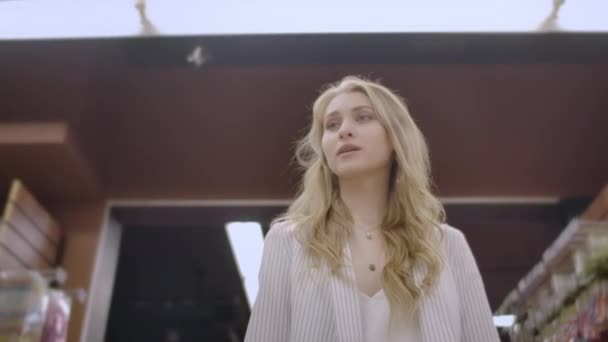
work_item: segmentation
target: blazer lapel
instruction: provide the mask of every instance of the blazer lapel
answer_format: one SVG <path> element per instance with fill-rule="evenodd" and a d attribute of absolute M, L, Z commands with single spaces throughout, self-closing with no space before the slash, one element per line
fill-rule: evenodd
<path fill-rule="evenodd" d="M 354 281 L 355 277 L 350 257 L 350 249 L 346 245 L 344 249 L 344 254 L 346 261 L 346 267 L 344 267 L 344 274 L 347 281 L 342 280 L 337 277 L 332 275 L 330 281 L 331 294 L 334 311 L 338 341 L 345 342 L 359 342 L 362 340 L 363 332 L 359 302 L 356 286 Z"/>
<path fill-rule="evenodd" d="M 460 336 L 460 324 L 458 310 L 457 295 L 455 291 L 455 285 L 447 276 L 447 272 L 441 271 L 436 287 L 423 293 L 421 299 L 419 308 L 420 326 L 424 342 L 459 342 Z M 416 267 L 414 271 L 414 276 L 417 284 L 420 288 L 425 273 L 421 267 Z"/>

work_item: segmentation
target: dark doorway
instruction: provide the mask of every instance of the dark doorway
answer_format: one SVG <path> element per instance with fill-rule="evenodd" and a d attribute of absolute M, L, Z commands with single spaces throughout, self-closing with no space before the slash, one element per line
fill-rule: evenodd
<path fill-rule="evenodd" d="M 211 341 L 242 341 L 250 311 L 243 285 L 224 225 L 230 221 L 256 221 L 261 223 L 265 233 L 271 219 L 283 209 L 282 207 L 262 208 L 124 208 L 114 210 L 114 214 L 124 227 L 119 260 L 105 341 L 119 342 L 126 341 L 166 342 Z"/>

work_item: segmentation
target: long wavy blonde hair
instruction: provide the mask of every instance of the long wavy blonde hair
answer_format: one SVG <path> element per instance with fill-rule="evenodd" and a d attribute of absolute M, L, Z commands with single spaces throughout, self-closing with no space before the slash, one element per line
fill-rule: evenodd
<path fill-rule="evenodd" d="M 349 75 L 338 82 L 325 87 L 313 106 L 312 121 L 307 135 L 298 142 L 295 156 L 304 174 L 296 199 L 284 214 L 277 218 L 275 222 L 289 220 L 296 226 L 297 238 L 305 248 L 314 265 L 327 264 L 334 275 L 343 276 L 344 257 L 343 252 L 353 218 L 340 198 L 336 175 L 332 173 L 322 152 L 323 116 L 330 101 L 340 93 L 359 92 L 367 95 L 387 133 L 394 149 L 394 158 L 390 175 L 388 208 L 381 227 L 386 247 L 386 263 L 382 275 L 382 284 L 393 314 L 397 311 L 408 313 L 418 305 L 422 291 L 434 285 L 440 272 L 442 262 L 438 250 L 439 225 L 445 221 L 445 213 L 441 204 L 431 192 L 430 167 L 429 155 L 425 138 L 410 115 L 403 99 L 380 83 Z M 420 289 L 414 278 L 414 264 L 419 264 L 426 270 Z"/>

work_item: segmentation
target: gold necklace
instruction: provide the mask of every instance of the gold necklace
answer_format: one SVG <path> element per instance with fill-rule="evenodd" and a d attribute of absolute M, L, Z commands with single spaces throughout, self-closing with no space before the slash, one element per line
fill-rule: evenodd
<path fill-rule="evenodd" d="M 364 235 L 367 240 L 372 240 L 373 238 L 373 233 L 379 230 L 379 228 L 374 228 L 376 229 L 372 229 L 364 230 Z M 368 269 L 373 272 L 377 269 L 376 265 L 373 263 L 369 263 L 368 265 Z"/>
<path fill-rule="evenodd" d="M 364 232 L 366 239 L 371 240 L 372 240 L 373 236 L 372 232 L 373 233 L 379 230 L 377 227 L 376 229 L 368 230 Z M 376 266 L 373 262 L 368 265 L 368 269 L 373 272 L 376 270 Z"/>
<path fill-rule="evenodd" d="M 364 232 L 364 236 L 367 238 L 365 239 L 372 240 L 373 236 L 373 234 L 371 234 L 379 230 L 377 227 L 376 229 L 367 230 Z"/>

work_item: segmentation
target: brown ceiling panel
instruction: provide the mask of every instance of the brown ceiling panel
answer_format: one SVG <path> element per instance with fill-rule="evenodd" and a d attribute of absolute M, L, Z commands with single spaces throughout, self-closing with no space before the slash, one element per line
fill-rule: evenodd
<path fill-rule="evenodd" d="M 406 97 L 412 112 L 429 140 L 436 182 L 442 196 L 573 196 L 594 193 L 606 180 L 608 161 L 605 157 L 608 139 L 604 127 L 608 127 L 608 100 L 601 91 L 608 83 L 608 67 L 600 65 L 391 65 L 315 66 L 294 66 L 218 67 L 197 71 L 185 69 L 159 70 L 130 70 L 127 90 L 109 138 L 104 181 L 115 196 L 224 197 L 283 198 L 292 195 L 288 167 L 293 150 L 292 142 L 302 135 L 308 119 L 310 106 L 320 85 L 350 73 L 374 75 Z"/>
<path fill-rule="evenodd" d="M 595 194 L 606 182 L 608 173 L 607 145 L 608 99 L 605 94 L 608 83 L 608 48 L 599 35 L 496 36 L 480 35 L 369 35 L 337 36 L 249 37 L 203 37 L 127 40 L 88 40 L 3 43 L 0 71 L 9 77 L 11 86 L 3 84 L 2 106 L 0 120 L 65 120 L 72 125 L 85 153 L 100 176 L 101 186 L 114 198 L 291 198 L 298 181 L 291 162 L 294 141 L 303 135 L 309 116 L 309 109 L 321 85 L 352 73 L 378 78 L 404 96 L 430 143 L 435 181 L 441 196 L 574 196 Z M 185 56 L 196 43 L 204 42 L 213 56 L 210 64 L 197 68 L 187 64 Z"/>

